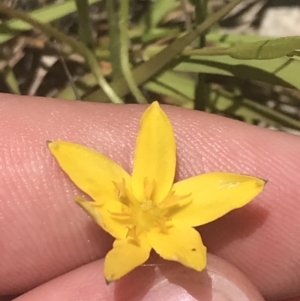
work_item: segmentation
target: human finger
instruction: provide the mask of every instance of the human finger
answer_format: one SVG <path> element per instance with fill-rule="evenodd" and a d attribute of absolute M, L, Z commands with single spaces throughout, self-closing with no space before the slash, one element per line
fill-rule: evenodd
<path fill-rule="evenodd" d="M 62 300 L 69 301 L 78 300 L 91 301 L 95 300 L 116 301 L 125 301 L 129 300 L 134 301 L 167 300 L 195 300 L 210 301 L 214 300 L 225 301 L 263 301 L 262 297 L 257 290 L 241 272 L 216 256 L 208 256 L 208 262 L 207 269 L 201 273 L 186 268 L 181 265 L 160 260 L 152 265 L 145 265 L 138 268 L 130 274 L 119 280 L 108 285 L 105 282 L 100 270 L 103 270 L 103 260 L 99 260 L 83 266 L 42 285 L 15 299 L 15 301 L 34 301 L 42 300 L 47 301 Z"/>
<path fill-rule="evenodd" d="M 110 239 L 73 203 L 73 195 L 80 193 L 59 168 L 46 147 L 45 140 L 63 139 L 78 142 L 96 149 L 114 159 L 130 172 L 131 162 L 138 125 L 138 121 L 145 106 L 125 106 L 107 105 L 36 98 L 23 98 L 5 95 L 1 103 L 0 138 L 2 147 L 0 151 L 2 166 L 0 178 L 1 243 L 0 248 L 4 258 L 0 263 L 0 279 L 5 279 L 0 285 L 0 293 L 18 293 L 33 287 L 92 260 L 102 257 L 110 246 Z M 269 180 L 265 190 L 257 199 L 243 209 L 235 211 L 216 222 L 201 228 L 201 232 L 209 249 L 236 265 L 256 284 L 265 295 L 271 298 L 282 298 L 299 293 L 299 277 L 300 255 L 298 251 L 300 243 L 298 225 L 300 204 L 296 201 L 300 196 L 298 167 L 300 163 L 299 151 L 300 149 L 299 138 L 291 135 L 266 130 L 212 115 L 171 107 L 164 107 L 174 126 L 178 147 L 178 180 L 200 173 L 217 170 L 252 174 Z"/>

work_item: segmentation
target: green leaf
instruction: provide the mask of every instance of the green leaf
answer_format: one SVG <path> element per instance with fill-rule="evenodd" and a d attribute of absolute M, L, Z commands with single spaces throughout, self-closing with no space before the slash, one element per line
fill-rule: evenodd
<path fill-rule="evenodd" d="M 269 39 L 271 39 L 271 37 L 265 36 L 261 36 L 253 34 L 246 34 L 226 33 L 221 33 L 217 31 L 213 31 L 215 32 L 211 32 L 206 35 L 206 39 L 210 42 L 218 43 L 222 43 L 225 46 L 232 46 L 238 43 L 250 43 L 264 40 Z"/>
<path fill-rule="evenodd" d="M 80 41 L 88 47 L 92 48 L 94 46 L 94 42 L 90 20 L 89 11 L 89 1 L 87 0 L 75 0 L 76 5 L 77 9 L 78 21 L 79 33 L 79 37 Z"/>
<path fill-rule="evenodd" d="M 300 122 L 283 113 L 274 110 L 266 106 L 249 99 L 238 98 L 227 92 L 222 93 L 218 90 L 212 90 L 210 94 L 210 110 L 218 112 L 223 112 L 226 116 L 228 114 L 242 117 L 247 123 L 253 123 L 258 120 L 267 121 L 270 125 L 279 126 L 284 126 L 300 130 Z M 173 71 L 166 71 L 145 84 L 144 86 L 147 90 L 168 96 L 174 100 L 174 104 L 189 108 L 193 108 L 193 99 L 195 84 L 194 79 Z M 89 89 L 95 85 L 96 81 L 92 74 L 87 74 L 76 83 L 77 89 L 81 96 Z M 75 97 L 71 87 L 69 85 L 57 96 L 62 99 L 75 99 Z"/>
<path fill-rule="evenodd" d="M 176 6 L 177 0 L 161 0 L 157 1 L 151 1 L 148 8 L 146 13 L 142 18 L 139 25 L 147 29 L 148 32 L 152 29 L 156 27 L 166 14 Z"/>
<path fill-rule="evenodd" d="M 132 94 L 135 98 L 138 103 L 147 103 L 147 101 L 136 83 L 131 70 L 129 52 L 130 54 L 129 47 L 130 42 L 129 38 L 129 34 L 128 29 L 129 25 L 128 21 L 129 17 L 129 10 L 130 0 L 122 0 L 120 4 L 119 18 L 120 46 L 120 58 L 122 73 L 130 90 Z"/>
<path fill-rule="evenodd" d="M 143 86 L 147 90 L 168 96 L 172 97 L 173 99 L 177 100 L 176 104 L 184 107 L 193 108 L 193 96 L 195 84 L 194 80 L 188 77 L 177 72 L 171 71 L 166 71 L 154 78 Z M 91 73 L 85 75 L 76 81 L 76 90 L 79 95 L 82 96 L 90 89 L 96 85 L 97 83 L 95 79 Z M 61 91 L 57 97 L 61 99 L 72 100 L 76 99 L 72 88 L 69 84 L 66 88 Z"/>
<path fill-rule="evenodd" d="M 246 122 L 250 123 L 254 123 L 261 120 L 265 121 L 271 125 L 276 126 L 283 126 L 295 129 L 300 131 L 300 122 L 289 116 L 283 113 L 276 111 L 269 107 L 256 102 L 250 99 L 247 99 L 230 97 L 230 95 L 226 93 L 219 93 L 219 91 L 213 91 L 210 99 L 214 99 L 214 103 L 211 104 L 212 109 L 217 111 L 222 112 L 226 115 L 231 114 L 229 115 L 241 116 Z"/>
<path fill-rule="evenodd" d="M 243 0 L 233 0 L 228 4 L 218 11 L 209 17 L 201 24 L 197 26 L 195 30 L 192 31 L 177 39 L 164 49 L 160 52 L 154 56 L 148 61 L 139 65 L 133 69 L 133 77 L 137 85 L 143 84 L 147 81 L 153 76 L 159 72 L 167 65 L 184 50 L 186 46 L 190 45 L 200 34 L 204 32 L 208 29 L 214 24 L 221 19 L 236 6 Z M 129 88 L 127 83 L 124 77 L 120 77 L 112 81 L 111 86 L 116 93 L 120 97 L 125 96 L 129 92 Z M 98 98 L 99 99 L 106 99 L 107 97 L 102 91 L 98 90 L 93 93 L 89 95 L 85 98 L 86 100 Z"/>
<path fill-rule="evenodd" d="M 214 111 L 241 117 L 247 122 L 252 124 L 259 120 L 265 121 L 269 124 L 275 126 L 284 126 L 295 129 L 300 130 L 300 122 L 289 116 L 281 112 L 279 112 L 269 107 L 252 100 L 236 96 L 226 91 L 220 94 L 220 90 L 213 90 L 212 88 L 210 95 L 210 108 Z M 145 85 L 146 89 L 172 97 L 177 102 L 174 104 L 189 108 L 193 108 L 193 97 L 195 85 L 195 81 L 191 78 L 185 76 L 171 71 L 167 71 L 158 76 Z"/>
<path fill-rule="evenodd" d="M 300 48 L 300 36 L 295 36 L 293 37 L 286 37 L 275 39 L 271 39 L 253 42 L 251 43 L 241 43 L 234 46 L 226 50 L 226 54 L 233 58 L 247 60 L 262 60 L 273 59 L 285 56 Z"/>
<path fill-rule="evenodd" d="M 149 21 L 149 27 L 152 28 L 156 27 L 159 23 L 165 16 L 168 12 L 175 8 L 177 1 L 178 0 L 162 0 L 158 1 L 155 1 L 151 2 L 151 9 L 147 11 L 149 12 L 149 16 L 150 23 Z"/>
<path fill-rule="evenodd" d="M 76 6 L 74 0 L 69 0 L 62 3 L 56 4 L 52 4 L 36 10 L 28 13 L 32 18 L 43 23 L 48 23 L 59 19 L 67 15 L 76 11 Z M 25 31 L 31 29 L 33 26 L 19 19 L 15 18 L 0 24 L 0 44 L 5 42 L 11 39 L 21 32 L 19 31 Z M 93 4 L 102 0 L 88 0 L 89 4 Z"/>
<path fill-rule="evenodd" d="M 143 34 L 141 37 L 141 41 L 146 44 L 156 39 L 165 38 L 169 38 L 169 39 L 178 37 L 178 36 L 180 33 L 180 29 L 175 27 L 176 28 L 163 28 L 158 27 L 154 28 L 148 33 Z"/>
<path fill-rule="evenodd" d="M 120 58 L 121 58 L 120 51 L 120 41 L 119 18 L 119 14 L 117 9 L 116 0 L 108 0 L 110 1 L 105 1 L 107 17 L 108 24 L 109 42 L 110 61 L 112 66 L 112 78 L 115 78 L 122 75 L 121 63 Z"/>
<path fill-rule="evenodd" d="M 193 103 L 195 84 L 194 80 L 182 74 L 171 71 L 166 71 L 151 80 L 144 85 L 144 88 L 148 90 L 153 92 L 171 97 L 175 102 L 174 104 L 184 107 L 189 108 L 193 108 Z"/>
<path fill-rule="evenodd" d="M 86 94 L 88 90 L 97 85 L 97 81 L 92 73 L 88 73 L 86 74 L 76 81 L 75 80 L 76 91 L 80 96 L 81 97 L 85 94 Z M 76 96 L 71 85 L 67 85 L 64 89 L 62 89 L 56 97 L 60 99 L 71 100 L 75 100 Z M 96 100 L 101 102 L 101 98 Z"/>
<path fill-rule="evenodd" d="M 16 10 L 7 6 L 0 2 L 0 12 L 15 18 L 18 18 L 34 27 L 38 28 L 40 30 L 45 34 L 51 37 L 54 37 L 57 41 L 68 44 L 73 50 L 77 52 L 84 57 L 87 63 L 94 74 L 94 75 L 97 80 L 98 84 L 101 88 L 106 97 L 115 103 L 121 103 L 123 102 L 118 96 L 115 92 L 110 86 L 106 80 L 99 65 L 94 53 L 82 43 L 78 41 L 74 38 L 65 34 L 52 26 L 50 24 L 42 23 L 31 17 L 27 14 L 19 10 Z"/>
<path fill-rule="evenodd" d="M 232 76 L 245 79 L 263 81 L 275 85 L 279 85 L 291 88 L 300 89 L 300 79 L 299 75 L 300 65 L 300 61 L 294 59 L 283 57 L 271 60 L 240 60 L 225 56 L 193 56 L 189 58 L 185 56 L 174 69 L 178 71 L 213 74 Z"/>

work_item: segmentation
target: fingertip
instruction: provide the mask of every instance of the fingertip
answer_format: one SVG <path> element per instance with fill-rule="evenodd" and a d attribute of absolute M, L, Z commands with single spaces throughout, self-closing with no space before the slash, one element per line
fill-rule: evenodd
<path fill-rule="evenodd" d="M 136 269 L 124 277 L 107 285 L 106 281 L 101 281 L 101 275 L 103 268 L 103 259 L 84 266 L 57 278 L 19 297 L 17 301 L 29 301 L 41 300 L 48 301 L 53 300 L 53 292 L 55 292 L 55 300 L 74 300 L 75 294 L 77 300 L 101 300 L 128 301 L 126 300 L 136 301 L 165 300 L 163 301 L 186 300 L 194 300 L 209 301 L 213 300 L 224 301 L 263 301 L 263 298 L 256 289 L 242 273 L 228 263 L 213 255 L 209 255 L 207 269 L 202 272 L 198 272 L 183 266 L 177 263 L 158 259 L 152 264 L 146 264 Z"/>

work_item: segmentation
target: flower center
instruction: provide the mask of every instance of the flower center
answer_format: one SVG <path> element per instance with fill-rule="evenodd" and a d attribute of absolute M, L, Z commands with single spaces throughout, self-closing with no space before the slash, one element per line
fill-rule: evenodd
<path fill-rule="evenodd" d="M 118 197 L 123 206 L 122 213 L 115 213 L 111 212 L 111 214 L 117 218 L 126 218 L 125 223 L 128 228 L 128 233 L 127 235 L 137 240 L 140 234 L 148 231 L 154 227 L 159 227 L 162 232 L 167 233 L 168 231 L 168 227 L 172 226 L 171 216 L 172 218 L 172 212 L 179 210 L 184 205 L 190 202 L 189 196 L 177 196 L 174 192 L 170 192 L 168 196 L 165 199 L 158 203 L 152 200 L 152 196 L 155 183 L 145 178 L 145 200 L 141 201 L 136 200 L 130 191 L 126 188 L 125 179 L 120 183 L 114 183 L 117 191 Z M 184 203 L 179 201 L 185 199 Z"/>
<path fill-rule="evenodd" d="M 153 226 L 157 226 L 157 222 L 161 217 L 161 211 L 159 207 L 151 200 L 146 200 L 131 208 L 132 212 L 132 216 L 135 224 L 137 228 L 139 228 L 142 230 L 146 231 L 153 227 Z"/>

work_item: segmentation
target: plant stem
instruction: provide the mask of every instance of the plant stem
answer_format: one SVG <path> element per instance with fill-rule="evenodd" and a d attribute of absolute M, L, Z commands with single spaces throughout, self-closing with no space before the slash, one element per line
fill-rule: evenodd
<path fill-rule="evenodd" d="M 92 34 L 91 25 L 89 19 L 89 4 L 87 0 L 75 0 L 77 9 L 79 29 L 79 38 L 82 43 L 86 46 L 90 48 L 94 47 L 94 42 Z"/>
<path fill-rule="evenodd" d="M 213 25 L 227 14 L 243 0 L 233 0 L 218 11 L 210 16 L 203 22 L 201 24 L 197 25 L 195 29 L 187 33 L 179 38 L 175 40 L 161 51 L 152 57 L 147 61 L 137 66 L 132 69 L 132 73 L 135 81 L 138 86 L 142 85 L 159 72 L 163 70 L 169 64 L 174 61 L 176 57 L 182 53 L 186 47 L 192 43 L 201 34 L 209 29 Z M 116 93 L 121 97 L 125 96 L 130 90 L 128 85 L 124 77 L 118 77 L 112 81 L 111 86 Z M 97 90 L 86 96 L 85 99 L 93 99 L 97 98 L 103 101 L 107 99 L 107 95 L 104 94 L 103 91 Z"/>
<path fill-rule="evenodd" d="M 209 97 L 209 87 L 206 82 L 206 79 L 204 74 L 199 73 L 197 76 L 197 82 L 195 87 L 194 100 L 194 109 L 198 110 L 205 111 L 207 102 Z M 207 4 L 208 0 L 195 0 L 194 3 L 195 3 L 196 19 L 196 23 L 197 25 L 202 23 L 206 18 L 207 14 Z M 201 48 L 205 47 L 206 41 L 205 33 L 202 33 L 199 38 L 198 43 L 198 47 Z"/>
<path fill-rule="evenodd" d="M 62 43 L 66 43 L 75 51 L 84 57 L 87 63 L 94 75 L 100 88 L 101 88 L 103 92 L 105 97 L 112 102 L 117 103 L 122 103 L 122 100 L 111 87 L 108 83 L 103 75 L 98 62 L 93 52 L 82 43 L 58 30 L 49 24 L 44 24 L 31 17 L 27 14 L 19 10 L 8 7 L 4 4 L 0 2 L 0 12 L 12 17 L 20 19 L 25 22 L 30 24 L 30 25 L 39 29 L 46 35 L 54 38 Z"/>
<path fill-rule="evenodd" d="M 117 1 L 115 0 L 106 0 L 106 9 L 108 16 L 109 41 L 109 48 L 112 67 L 112 77 L 113 79 L 121 75 L 122 73 L 121 63 L 120 58 L 120 40 L 119 21 L 119 17 L 117 7 Z"/>
<path fill-rule="evenodd" d="M 122 0 L 120 4 L 120 15 L 119 26 L 121 46 L 120 49 L 121 62 L 122 72 L 131 92 L 135 98 L 138 103 L 147 103 L 147 101 L 140 90 L 133 77 L 132 72 L 130 67 L 129 54 L 129 43 L 130 43 L 128 27 L 129 26 L 128 22 L 129 16 L 129 6 L 130 0 Z"/>

